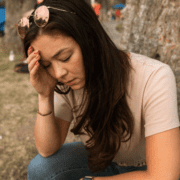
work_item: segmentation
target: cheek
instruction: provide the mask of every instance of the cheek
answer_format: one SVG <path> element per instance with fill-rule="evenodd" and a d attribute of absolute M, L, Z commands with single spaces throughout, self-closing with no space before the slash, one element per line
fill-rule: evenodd
<path fill-rule="evenodd" d="M 83 73 L 84 71 L 84 66 L 82 58 L 82 56 L 77 56 L 76 55 L 75 60 L 72 64 L 71 68 L 74 73 Z"/>
<path fill-rule="evenodd" d="M 82 62 L 81 61 L 77 63 L 76 63 L 75 67 L 76 65 L 75 71 L 82 76 L 84 73 L 84 66 Z"/>

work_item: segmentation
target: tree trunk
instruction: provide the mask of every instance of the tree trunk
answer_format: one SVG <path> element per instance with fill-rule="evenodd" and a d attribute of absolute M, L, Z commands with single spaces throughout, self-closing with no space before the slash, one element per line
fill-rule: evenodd
<path fill-rule="evenodd" d="M 121 36 L 120 49 L 125 50 L 132 52 L 144 55 L 158 60 L 169 65 L 173 71 L 176 77 L 177 88 L 178 98 L 178 104 L 180 105 L 180 60 L 180 25 L 179 21 L 180 13 L 180 1 L 170 0 L 150 0 L 146 1 L 142 0 L 127 0 L 124 14 L 123 27 L 120 36 Z M 179 115 L 180 113 L 180 106 L 179 107 Z"/>
<path fill-rule="evenodd" d="M 9 51 L 12 50 L 16 53 L 23 53 L 23 49 L 22 42 L 16 30 L 15 25 L 23 16 L 24 13 L 34 8 L 35 4 L 36 4 L 36 0 L 7 0 L 5 1 L 6 13 L 6 18 L 5 31 L 5 35 L 2 40 L 3 47 L 2 47 L 5 53 L 9 54 Z"/>

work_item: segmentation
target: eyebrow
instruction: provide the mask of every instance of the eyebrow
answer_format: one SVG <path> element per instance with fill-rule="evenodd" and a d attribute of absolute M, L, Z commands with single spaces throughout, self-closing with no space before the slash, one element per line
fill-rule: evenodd
<path fill-rule="evenodd" d="M 65 48 L 60 50 L 52 56 L 52 59 L 56 57 L 60 54 L 65 50 L 69 48 Z"/>

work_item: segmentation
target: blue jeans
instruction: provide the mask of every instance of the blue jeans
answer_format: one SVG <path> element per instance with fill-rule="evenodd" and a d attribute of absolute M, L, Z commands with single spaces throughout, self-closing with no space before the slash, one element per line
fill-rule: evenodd
<path fill-rule="evenodd" d="M 116 163 L 112 162 L 103 172 L 99 173 L 95 173 L 88 169 L 87 164 L 88 158 L 87 160 L 88 153 L 85 148 L 84 144 L 81 142 L 75 142 L 73 143 L 63 144 L 63 146 L 54 154 L 46 158 L 43 157 L 39 154 L 33 158 L 30 162 L 28 166 L 27 180 L 78 180 L 83 177 L 86 176 L 93 176 L 97 177 L 104 176 L 111 176 L 123 173 L 134 171 L 142 170 L 146 170 L 147 166 L 140 167 L 136 167 L 132 166 L 126 167 L 118 166 Z"/>

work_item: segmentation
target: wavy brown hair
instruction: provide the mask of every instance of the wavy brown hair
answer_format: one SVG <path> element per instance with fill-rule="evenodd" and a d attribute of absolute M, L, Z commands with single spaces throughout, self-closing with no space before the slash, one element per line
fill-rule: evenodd
<path fill-rule="evenodd" d="M 74 12 L 75 14 L 58 11 L 50 8 L 50 19 L 47 25 L 43 28 L 38 28 L 35 24 L 31 16 L 30 20 L 32 24 L 24 40 L 24 46 L 27 57 L 27 51 L 32 41 L 34 41 L 39 34 L 46 34 L 50 36 L 55 33 L 59 33 L 66 36 L 71 37 L 78 43 L 81 49 L 83 57 L 85 72 L 85 83 L 84 92 L 87 91 L 87 96 L 83 95 L 81 106 L 77 109 L 72 109 L 75 111 L 79 109 L 81 114 L 76 118 L 80 120 L 80 122 L 70 130 L 75 135 L 80 135 L 85 134 L 80 131 L 84 128 L 91 138 L 87 142 L 86 149 L 89 153 L 88 158 L 88 166 L 91 171 L 96 172 L 101 172 L 107 168 L 107 166 L 111 164 L 113 159 L 121 147 L 121 142 L 126 142 L 132 137 L 134 126 L 134 118 L 126 100 L 126 93 L 128 95 L 127 89 L 130 71 L 133 69 L 130 62 L 130 58 L 126 52 L 118 49 L 109 37 L 98 20 L 91 6 L 83 0 L 46 0 L 41 4 L 44 5 L 54 7 Z M 62 83 L 54 89 L 57 93 L 66 95 L 70 91 L 70 87 L 65 93 L 60 87 L 64 87 Z M 84 112 L 81 111 L 84 106 Z M 129 134 L 129 138 L 125 139 Z"/>

